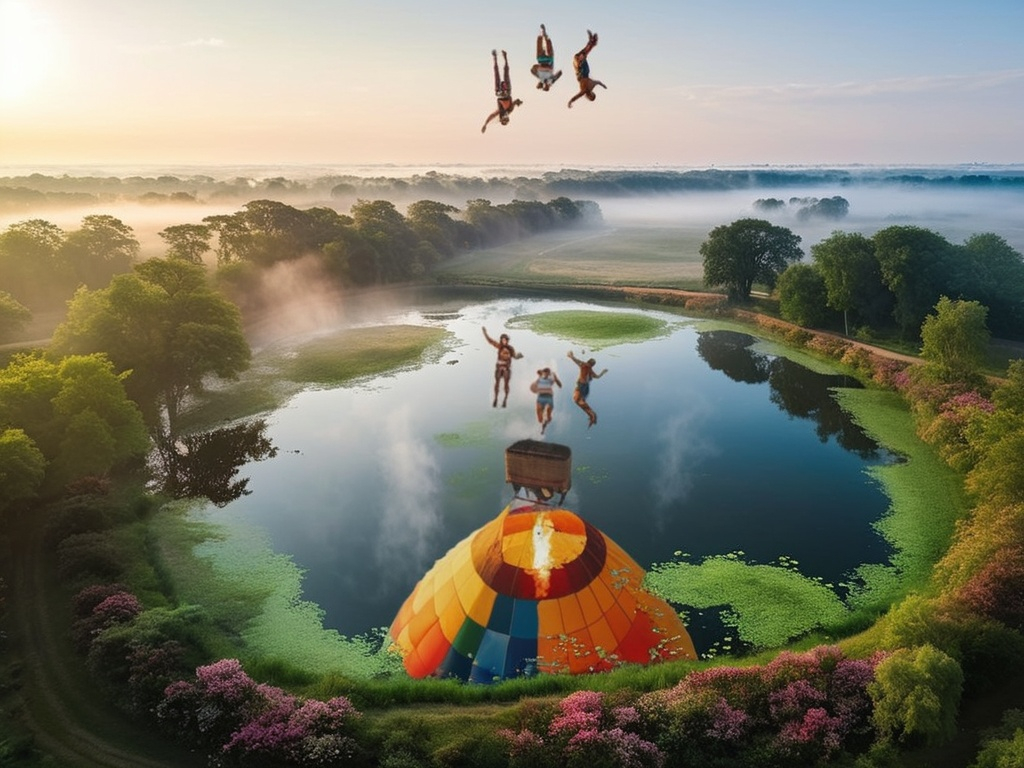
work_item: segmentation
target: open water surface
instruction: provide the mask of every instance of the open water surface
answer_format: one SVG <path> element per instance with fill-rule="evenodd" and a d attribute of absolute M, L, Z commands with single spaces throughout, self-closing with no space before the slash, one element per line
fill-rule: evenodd
<path fill-rule="evenodd" d="M 837 584 L 860 564 L 886 562 L 890 550 L 871 525 L 887 511 L 889 500 L 865 469 L 895 458 L 868 438 L 837 406 L 830 389 L 858 384 L 841 375 L 824 375 L 769 353 L 750 336 L 733 331 L 707 330 L 679 315 L 653 312 L 668 324 L 664 337 L 592 350 L 570 339 L 539 335 L 516 324 L 514 317 L 567 309 L 626 312 L 645 310 L 543 298 L 432 299 L 428 303 L 394 307 L 371 322 L 439 325 L 454 334 L 455 342 L 436 362 L 339 388 L 304 391 L 268 417 L 266 433 L 277 450 L 273 457 L 241 467 L 250 493 L 206 513 L 209 519 L 231 525 L 256 525 L 267 533 L 275 551 L 289 555 L 305 572 L 303 597 L 323 607 L 326 626 L 350 636 L 388 625 L 419 578 L 450 548 L 500 512 L 514 495 L 504 476 L 504 449 L 522 438 L 546 439 L 572 448 L 573 481 L 564 504 L 600 528 L 645 567 L 686 555 L 695 562 L 706 556 L 740 551 L 748 562 L 771 563 L 783 555 L 795 559 L 802 574 Z M 495 339 L 504 330 L 524 359 L 514 361 L 508 407 L 492 407 L 495 352 L 480 332 L 484 325 Z M 590 402 L 600 419 L 592 429 L 570 398 L 577 368 L 565 355 L 571 349 L 609 371 L 592 385 Z M 543 365 L 553 367 L 565 386 L 556 393 L 554 420 L 541 438 L 529 385 Z M 690 626 L 700 652 L 721 628 L 711 621 L 706 629 Z"/>

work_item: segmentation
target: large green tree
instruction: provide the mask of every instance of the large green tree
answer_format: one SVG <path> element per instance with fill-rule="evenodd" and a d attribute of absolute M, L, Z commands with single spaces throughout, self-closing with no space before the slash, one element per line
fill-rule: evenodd
<path fill-rule="evenodd" d="M 941 295 L 959 295 L 954 278 L 953 247 L 942 235 L 921 227 L 899 225 L 886 228 L 875 233 L 872 239 L 880 266 L 883 281 L 895 297 L 894 317 L 904 335 L 917 331 Z"/>
<path fill-rule="evenodd" d="M 188 393 L 201 388 L 204 378 L 211 375 L 230 379 L 249 366 L 250 349 L 242 331 L 240 314 L 236 306 L 210 287 L 203 268 L 178 259 L 152 259 L 137 265 L 133 273 L 117 276 L 107 288 L 94 291 L 80 289 L 70 303 L 67 320 L 56 329 L 50 351 L 55 354 L 106 352 L 119 371 L 132 371 L 126 385 L 158 439 L 176 436 L 179 410 Z"/>
<path fill-rule="evenodd" d="M 789 264 L 799 261 L 804 254 L 799 246 L 801 238 L 790 230 L 761 219 L 747 218 L 714 228 L 700 247 L 704 268 L 704 283 L 710 287 L 725 287 L 731 299 L 744 301 L 748 300 L 754 284 L 759 283 L 773 289 L 779 276 Z"/>
<path fill-rule="evenodd" d="M 961 298 L 977 300 L 989 309 L 988 324 L 994 335 L 1006 338 L 1024 339 L 1024 256 L 1007 243 L 1005 239 L 993 233 L 983 233 L 970 236 L 955 252 L 958 269 L 957 280 Z"/>
<path fill-rule="evenodd" d="M 843 312 L 845 332 L 849 335 L 849 315 L 853 315 L 855 322 L 860 321 L 872 326 L 878 326 L 886 323 L 891 315 L 893 297 L 883 282 L 879 263 L 876 257 L 872 240 L 861 233 L 833 232 L 829 237 L 811 246 L 811 254 L 815 265 L 824 279 L 828 305 L 833 309 Z"/>
<path fill-rule="evenodd" d="M 921 355 L 935 370 L 942 380 L 953 382 L 974 382 L 979 380 L 981 370 L 985 363 L 990 340 L 990 334 L 986 323 L 987 309 L 976 301 L 952 300 L 942 295 L 935 307 L 935 313 L 927 316 L 922 325 L 921 334 L 922 342 Z"/>

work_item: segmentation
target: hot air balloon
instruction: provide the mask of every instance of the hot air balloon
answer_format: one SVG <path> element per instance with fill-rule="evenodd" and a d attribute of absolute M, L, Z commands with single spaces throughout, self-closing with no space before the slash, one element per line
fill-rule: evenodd
<path fill-rule="evenodd" d="M 588 673 L 608 670 L 620 664 L 696 658 L 695 648 L 677 613 L 666 602 L 642 589 L 644 571 L 622 548 L 577 514 L 561 506 L 569 480 L 569 448 L 555 444 L 521 441 L 506 451 L 506 474 L 518 493 L 496 518 L 452 547 L 424 576 L 401 607 L 389 630 L 394 649 L 402 654 L 406 671 L 414 678 L 432 676 L 484 683 L 536 673 Z M 563 491 L 562 501 L 549 503 L 556 491 Z M 519 489 L 528 489 L 533 498 L 518 495 Z"/>

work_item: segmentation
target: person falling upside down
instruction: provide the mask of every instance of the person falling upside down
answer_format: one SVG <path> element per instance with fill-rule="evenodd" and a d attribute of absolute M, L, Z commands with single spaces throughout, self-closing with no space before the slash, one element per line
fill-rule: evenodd
<path fill-rule="evenodd" d="M 491 406 L 496 408 L 500 382 L 504 384 L 504 399 L 501 406 L 506 408 L 510 385 L 511 365 L 512 359 L 521 359 L 523 355 L 516 352 L 509 342 L 509 335 L 502 333 L 497 341 L 491 338 L 484 327 L 483 333 L 487 341 L 497 349 L 497 358 L 494 377 L 494 398 Z"/>
<path fill-rule="evenodd" d="M 488 123 L 497 118 L 502 125 L 507 125 L 510 119 L 510 115 L 514 108 L 522 104 L 521 100 L 517 99 L 513 100 L 511 94 L 511 86 L 507 53 L 502 51 L 504 61 L 503 78 L 499 72 L 496 49 L 492 51 L 494 80 L 497 103 L 497 109 L 488 116 L 481 129 L 482 133 L 486 131 Z"/>
<path fill-rule="evenodd" d="M 588 42 L 580 51 L 575 54 L 573 59 L 574 69 L 580 89 L 568 102 L 568 107 L 571 108 L 574 102 L 584 96 L 591 101 L 597 99 L 594 89 L 597 85 L 606 88 L 604 83 L 590 77 L 590 69 L 588 59 L 589 52 L 597 45 L 598 35 L 588 30 Z"/>
<path fill-rule="evenodd" d="M 552 420 L 554 400 L 554 386 L 562 387 L 562 383 L 556 374 L 548 366 L 537 371 L 538 377 L 531 386 L 531 390 L 536 393 L 536 413 L 538 422 L 541 426 L 541 434 L 543 435 L 547 426 Z"/>
<path fill-rule="evenodd" d="M 606 368 L 600 373 L 595 373 L 594 368 L 596 360 L 592 358 L 584 362 L 575 356 L 572 351 L 568 351 L 568 357 L 579 366 L 579 375 L 575 387 L 573 398 L 574 402 L 588 415 L 589 419 L 588 427 L 597 423 L 597 415 L 588 404 L 586 399 L 589 395 L 590 383 L 593 379 L 598 379 L 608 372 Z"/>
<path fill-rule="evenodd" d="M 537 37 L 536 52 L 537 63 L 531 67 L 531 73 L 538 78 L 537 88 L 546 91 L 560 78 L 562 70 L 554 71 L 554 63 L 553 46 L 546 32 L 545 24 L 541 24 L 541 34 Z"/>

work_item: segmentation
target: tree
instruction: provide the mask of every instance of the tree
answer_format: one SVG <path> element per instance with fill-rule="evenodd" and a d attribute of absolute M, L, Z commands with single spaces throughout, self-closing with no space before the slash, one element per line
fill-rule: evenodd
<path fill-rule="evenodd" d="M 830 315 L 826 299 L 826 285 L 821 275 L 813 266 L 806 264 L 798 263 L 789 266 L 779 277 L 777 287 L 779 298 L 780 315 L 785 319 L 805 327 L 820 327 L 828 322 Z"/>
<path fill-rule="evenodd" d="M 8 341 L 12 335 L 19 331 L 27 323 L 31 320 L 32 313 L 7 292 L 0 290 L 0 343 Z"/>
<path fill-rule="evenodd" d="M 935 306 L 935 313 L 926 317 L 921 330 L 922 345 L 921 356 L 937 370 L 940 379 L 949 382 L 974 382 L 980 378 L 980 372 L 986 360 L 990 337 L 986 323 L 987 309 L 975 301 L 954 301 L 943 295 Z"/>
<path fill-rule="evenodd" d="M 920 328 L 925 317 L 941 295 L 957 295 L 951 264 L 952 246 L 943 236 L 931 231 L 917 226 L 892 226 L 876 232 L 872 239 L 880 266 L 883 281 L 895 298 L 894 316 L 901 330 L 905 335 Z"/>
<path fill-rule="evenodd" d="M 394 282 L 406 279 L 413 274 L 413 254 L 420 239 L 391 201 L 381 200 L 370 201 L 358 200 L 351 208 L 355 228 L 364 239 L 373 246 L 374 250 L 379 254 L 380 280 L 385 283 Z"/>
<path fill-rule="evenodd" d="M 48 463 L 47 484 L 57 487 L 77 478 L 89 475 L 102 475 L 132 458 L 145 454 L 149 447 L 148 435 L 138 407 L 126 396 L 124 377 L 116 374 L 110 361 L 102 355 L 70 356 L 56 362 L 34 355 L 17 355 L 0 374 L 0 422 L 23 430 Z"/>
<path fill-rule="evenodd" d="M 59 257 L 66 235 L 58 226 L 42 219 L 33 219 L 10 225 L 0 236 L 0 284 L 22 303 L 30 307 L 49 306 L 64 301 L 73 290 L 69 272 Z"/>
<path fill-rule="evenodd" d="M 422 200 L 409 204 L 407 211 L 409 225 L 420 239 L 429 243 L 442 255 L 449 256 L 454 254 L 461 239 L 460 231 L 462 223 L 452 218 L 451 214 L 459 212 L 455 206 L 429 200 Z"/>
<path fill-rule="evenodd" d="M 828 307 L 843 312 L 845 333 L 849 335 L 849 314 L 853 312 L 855 319 L 862 319 L 870 325 L 881 325 L 892 311 L 892 295 L 882 281 L 881 270 L 874 251 L 874 245 L 870 239 L 859 233 L 832 232 L 831 236 L 811 246 L 811 253 L 814 263 L 825 282 Z"/>
<path fill-rule="evenodd" d="M 249 365 L 250 350 L 243 334 L 239 310 L 208 285 L 204 268 L 181 260 L 152 259 L 136 266 L 134 273 L 117 276 L 106 289 L 91 291 L 80 289 L 70 303 L 67 319 L 55 331 L 50 354 L 106 352 L 118 370 L 133 372 L 127 381 L 128 393 L 137 402 L 158 441 L 176 436 L 180 406 L 190 392 L 200 389 L 207 374 L 231 379 Z"/>
<path fill-rule="evenodd" d="M 900 649 L 879 663 L 875 670 L 875 681 L 867 686 L 875 704 L 873 718 L 880 733 L 891 741 L 941 743 L 951 738 L 956 732 L 956 719 L 964 678 L 960 665 L 952 658 L 930 645 L 924 645 L 914 649 Z"/>
<path fill-rule="evenodd" d="M 209 251 L 212 234 L 211 226 L 202 224 L 182 224 L 168 227 L 158 233 L 168 244 L 168 257 L 181 259 L 196 264 L 203 264 L 202 256 Z"/>
<path fill-rule="evenodd" d="M 766 220 L 747 218 L 714 228 L 699 248 L 704 260 L 704 281 L 709 286 L 724 286 L 733 300 L 748 301 L 754 283 L 761 283 L 772 289 L 788 264 L 799 261 L 804 256 L 799 246 L 801 238 L 787 228 L 774 225 Z"/>
<path fill-rule="evenodd" d="M 106 286 L 113 276 L 128 271 L 139 254 L 140 246 L 131 228 L 115 217 L 108 215 L 90 215 L 83 218 L 81 228 L 68 234 L 62 249 L 61 256 L 69 267 L 77 282 L 91 288 Z"/>
<path fill-rule="evenodd" d="M 1024 257 L 1001 237 L 991 233 L 971 235 L 964 244 L 955 250 L 955 260 L 958 265 L 957 283 L 960 289 L 959 297 L 979 301 L 989 309 L 988 323 L 994 335 L 1005 338 L 1024 338 L 1024 263 Z"/>
<path fill-rule="evenodd" d="M 4 512 L 15 503 L 34 497 L 44 477 L 46 461 L 43 455 L 24 431 L 16 428 L 8 428 L 0 431 L 0 512 Z"/>

